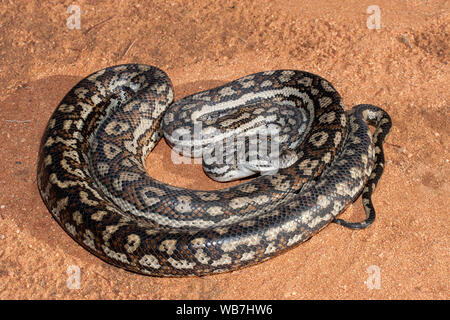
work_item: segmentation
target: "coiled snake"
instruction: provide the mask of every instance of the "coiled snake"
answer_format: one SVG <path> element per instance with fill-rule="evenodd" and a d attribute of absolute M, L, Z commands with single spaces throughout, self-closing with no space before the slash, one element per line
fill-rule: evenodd
<path fill-rule="evenodd" d="M 340 96 L 330 83 L 321 77 L 304 71 L 282 70 L 263 72 L 247 76 L 224 85 L 186 97 L 173 103 L 173 90 L 169 77 L 158 68 L 144 65 L 128 64 L 100 70 L 81 80 L 63 99 L 51 117 L 42 138 L 38 160 L 38 187 L 43 200 L 55 219 L 68 234 L 87 250 L 111 264 L 138 273 L 159 276 L 203 275 L 233 270 L 263 261 L 299 244 L 333 221 L 352 228 L 363 228 L 373 222 L 375 215 L 370 196 L 383 172 L 384 161 L 382 143 L 392 124 L 387 113 L 375 106 L 360 105 L 345 113 Z M 150 177 L 145 171 L 144 160 L 163 134 L 170 145 L 188 150 L 215 144 L 222 139 L 257 131 L 262 128 L 269 128 L 277 134 L 270 142 L 284 143 L 279 154 L 281 165 L 275 165 L 266 158 L 251 162 L 251 152 L 243 152 L 244 163 L 228 162 L 217 168 L 212 166 L 205 172 L 219 180 L 244 177 L 261 171 L 257 177 L 239 185 L 215 191 L 190 190 L 164 184 Z M 367 219 L 359 223 L 350 223 L 335 218 L 362 193 Z M 192 128 L 200 123 L 204 126 L 200 141 Z M 372 135 L 367 124 L 373 124 L 376 129 Z M 246 140 L 240 146 L 251 147 L 250 140 Z M 175 139 L 180 132 L 189 139 Z M 218 149 L 210 149 L 218 160 Z"/>

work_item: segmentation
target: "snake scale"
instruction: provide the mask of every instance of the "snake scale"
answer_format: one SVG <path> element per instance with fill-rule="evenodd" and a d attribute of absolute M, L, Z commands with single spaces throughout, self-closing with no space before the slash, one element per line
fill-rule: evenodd
<path fill-rule="evenodd" d="M 175 276 L 204 275 L 234 270 L 266 260 L 291 248 L 308 239 L 332 221 L 351 228 L 363 228 L 371 224 L 375 217 L 371 196 L 382 174 L 384 163 L 382 144 L 391 126 L 389 115 L 380 108 L 370 105 L 359 105 L 346 112 L 340 96 L 328 81 L 309 72 L 292 70 L 279 70 L 256 73 L 236 80 L 219 87 L 194 94 L 174 102 L 171 82 L 166 73 L 156 67 L 136 64 L 125 64 L 100 70 L 83 79 L 67 93 L 51 117 L 42 138 L 38 158 L 37 175 L 38 187 L 43 200 L 53 217 L 69 235 L 87 250 L 110 264 L 138 273 L 156 276 Z M 180 131 L 193 139 L 186 139 L 185 149 L 203 148 L 224 138 L 245 133 L 262 127 L 274 129 L 282 146 L 280 156 L 287 161 L 276 169 L 266 160 L 241 166 L 231 162 L 204 171 L 221 181 L 262 173 L 236 186 L 212 191 L 192 190 L 164 184 L 150 177 L 145 170 L 145 158 L 163 136 L 172 147 L 176 147 L 175 133 Z M 352 223 L 335 218 L 361 194 L 367 218 L 364 222 Z M 191 128 L 198 123 L 203 124 L 204 139 L 198 141 Z M 368 124 L 375 127 L 373 134 L 369 129 Z M 251 155 L 247 152 L 244 157 L 247 161 Z M 250 146 L 247 141 L 240 146 Z"/>

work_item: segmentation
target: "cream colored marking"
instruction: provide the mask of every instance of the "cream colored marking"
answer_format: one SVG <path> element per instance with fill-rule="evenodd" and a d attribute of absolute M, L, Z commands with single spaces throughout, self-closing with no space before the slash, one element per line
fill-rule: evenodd
<path fill-rule="evenodd" d="M 329 163 L 331 160 L 331 154 L 332 153 L 328 152 L 327 153 L 326 152 L 322 158 L 322 161 L 325 163 Z"/>
<path fill-rule="evenodd" d="M 154 120 L 145 118 L 141 118 L 139 123 L 134 129 L 134 131 L 132 135 L 134 138 L 133 140 L 124 141 L 123 144 L 125 146 L 126 150 L 132 153 L 133 154 L 137 154 L 138 146 L 138 142 L 142 134 L 143 134 L 149 130 L 152 126 L 154 122 Z"/>
<path fill-rule="evenodd" d="M 139 179 L 140 177 L 140 175 L 136 173 L 132 172 L 128 172 L 124 171 L 126 172 L 120 172 L 119 177 L 115 179 L 114 178 L 113 184 L 114 188 L 119 191 L 121 191 L 123 188 L 123 182 L 128 181 L 135 181 Z"/>
<path fill-rule="evenodd" d="M 303 173 L 308 175 L 312 174 L 312 170 L 316 168 L 319 162 L 318 161 L 318 160 L 305 159 L 298 165 L 298 169 L 303 171 Z"/>
<path fill-rule="evenodd" d="M 255 225 L 256 221 L 254 220 L 246 220 L 248 221 L 243 221 L 239 223 L 239 225 L 245 228 L 246 227 L 251 227 Z"/>
<path fill-rule="evenodd" d="M 242 261 L 246 261 L 254 259 L 256 253 L 253 251 L 249 251 L 251 252 L 247 252 L 243 253 L 243 254 L 240 260 Z"/>
<path fill-rule="evenodd" d="M 95 221 L 100 221 L 102 220 L 104 216 L 108 214 L 108 212 L 106 211 L 99 210 L 92 214 L 90 218 Z"/>
<path fill-rule="evenodd" d="M 265 233 L 266 240 L 271 241 L 272 241 L 276 240 L 278 235 L 281 230 L 281 227 L 272 227 L 274 228 L 269 228 Z"/>
<path fill-rule="evenodd" d="M 272 84 L 272 81 L 268 80 L 263 81 L 260 85 L 260 87 L 263 87 L 272 86 L 273 82 Z"/>
<path fill-rule="evenodd" d="M 332 87 L 330 83 L 324 80 L 321 80 L 321 84 L 324 89 L 329 92 L 335 92 L 335 91 Z"/>
<path fill-rule="evenodd" d="M 198 93 L 192 96 L 193 99 L 195 100 L 210 101 L 211 99 L 212 98 L 205 93 L 206 92 L 200 92 L 202 93 Z"/>
<path fill-rule="evenodd" d="M 141 103 L 137 100 L 134 100 L 130 102 L 125 105 L 124 106 L 123 111 L 125 112 L 129 112 L 133 110 L 134 108 L 135 107 L 139 105 Z"/>
<path fill-rule="evenodd" d="M 100 98 L 100 95 L 96 94 L 97 95 L 93 95 L 91 98 L 91 102 L 92 101 L 94 105 L 99 105 L 102 101 L 103 100 L 101 96 Z"/>
<path fill-rule="evenodd" d="M 143 187 L 142 192 L 146 192 L 145 193 L 150 191 L 158 196 L 162 196 L 166 195 L 166 192 L 163 190 L 155 187 L 149 186 L 145 186 L 147 187 Z"/>
<path fill-rule="evenodd" d="M 51 155 L 47 155 L 44 160 L 44 165 L 47 166 L 51 165 L 52 163 L 52 159 Z"/>
<path fill-rule="evenodd" d="M 104 162 L 99 162 L 97 165 L 97 172 L 98 172 L 100 176 L 104 177 L 105 176 L 109 173 L 109 167 L 108 163 Z"/>
<path fill-rule="evenodd" d="M 39 189 L 41 190 L 43 198 L 48 202 L 51 188 L 53 184 L 47 183 L 44 189 L 42 186 L 41 176 L 39 174 L 38 177 Z"/>
<path fill-rule="evenodd" d="M 91 105 L 80 101 L 79 103 L 78 101 L 78 106 L 82 107 L 81 108 L 80 112 L 79 110 L 79 115 L 82 119 L 86 120 L 88 117 L 93 111 L 93 106 Z"/>
<path fill-rule="evenodd" d="M 322 97 L 320 98 L 319 99 L 319 103 L 321 108 L 325 108 L 329 106 L 331 104 L 332 100 L 330 97 Z"/>
<path fill-rule="evenodd" d="M 236 198 L 231 200 L 229 205 L 234 209 L 242 208 L 243 207 L 252 204 L 257 204 L 259 205 L 264 204 L 270 201 L 269 197 L 265 195 L 260 195 L 262 196 L 254 197 L 255 198 L 244 197 Z"/>
<path fill-rule="evenodd" d="M 79 210 L 73 212 L 72 217 L 73 221 L 78 225 L 82 224 L 83 222 L 82 216 Z"/>
<path fill-rule="evenodd" d="M 57 218 L 58 222 L 60 219 L 60 213 L 67 207 L 69 198 L 67 197 L 66 197 L 57 201 L 56 206 L 53 207 L 51 211 L 52 211 L 53 215 Z"/>
<path fill-rule="evenodd" d="M 74 105 L 62 104 L 58 107 L 57 111 L 58 110 L 59 112 L 66 113 L 72 113 L 74 111 L 75 107 Z"/>
<path fill-rule="evenodd" d="M 125 254 L 113 251 L 108 247 L 105 245 L 103 245 L 102 248 L 105 254 L 109 257 L 115 260 L 119 261 L 123 263 L 130 264 Z"/>
<path fill-rule="evenodd" d="M 268 254 L 275 252 L 277 249 L 277 245 L 276 247 L 275 242 L 270 242 L 266 248 L 265 252 L 263 253 Z"/>
<path fill-rule="evenodd" d="M 51 130 L 52 129 L 54 128 L 56 123 L 56 119 L 51 119 L 49 122 L 48 126 Z"/>
<path fill-rule="evenodd" d="M 127 158 L 126 158 L 121 161 L 121 165 L 127 167 L 132 167 L 133 165 L 133 163 Z"/>
<path fill-rule="evenodd" d="M 175 207 L 175 210 L 182 213 L 190 212 L 192 211 L 191 204 L 192 199 L 188 196 L 178 196 L 177 199 L 178 203 Z"/>
<path fill-rule="evenodd" d="M 81 202 L 91 206 L 95 206 L 98 205 L 98 202 L 94 200 L 89 199 L 89 195 L 88 193 L 84 191 L 80 191 L 79 193 Z"/>
<path fill-rule="evenodd" d="M 366 166 L 369 160 L 367 155 L 366 154 L 362 154 L 361 156 L 361 160 L 363 164 L 363 166 Z"/>
<path fill-rule="evenodd" d="M 293 236 L 293 237 L 288 240 L 287 245 L 287 246 L 291 246 L 298 243 L 300 241 L 301 241 L 304 236 L 304 233 L 299 233 L 301 234 L 297 234 Z"/>
<path fill-rule="evenodd" d="M 352 149 L 349 149 L 345 150 L 344 154 L 347 156 L 353 156 L 355 153 L 356 152 Z"/>
<path fill-rule="evenodd" d="M 312 78 L 308 77 L 303 77 L 303 78 L 297 81 L 300 84 L 304 85 L 306 87 L 310 87 L 312 83 Z"/>
<path fill-rule="evenodd" d="M 202 192 L 201 193 L 199 192 L 198 194 L 200 198 L 201 199 L 207 201 L 219 200 L 220 199 L 218 195 L 214 193 Z"/>
<path fill-rule="evenodd" d="M 123 216 L 122 216 L 119 221 L 116 225 L 108 225 L 103 232 L 103 234 L 102 234 L 104 242 L 107 243 L 111 237 L 120 227 L 124 226 L 129 223 L 130 219 L 130 218 Z"/>
<path fill-rule="evenodd" d="M 217 227 L 219 228 L 214 228 L 213 231 L 221 235 L 226 234 L 228 232 L 229 228 L 227 227 Z"/>
<path fill-rule="evenodd" d="M 243 185 L 239 187 L 239 190 L 246 193 L 252 193 L 258 189 L 258 187 L 254 185 L 248 184 L 243 184 Z"/>
<path fill-rule="evenodd" d="M 167 260 L 174 268 L 179 269 L 193 269 L 195 265 L 195 263 L 194 262 L 190 262 L 186 260 L 176 260 L 171 257 Z"/>
<path fill-rule="evenodd" d="M 65 223 L 65 227 L 66 231 L 74 237 L 76 236 L 77 232 L 75 226 L 69 223 Z"/>
<path fill-rule="evenodd" d="M 65 120 L 63 123 L 63 129 L 67 131 L 69 131 L 71 127 L 73 121 L 71 120 Z"/>
<path fill-rule="evenodd" d="M 351 121 L 350 124 L 352 131 L 357 131 L 359 128 L 359 124 L 354 121 Z"/>
<path fill-rule="evenodd" d="M 291 184 L 287 177 L 283 175 L 274 175 L 270 177 L 270 181 L 272 185 L 276 190 L 283 191 L 288 191 L 291 186 Z"/>
<path fill-rule="evenodd" d="M 87 177 L 82 169 L 75 169 L 70 165 L 69 164 L 67 160 L 63 158 L 60 162 L 61 167 L 65 169 L 66 171 L 83 180 Z"/>
<path fill-rule="evenodd" d="M 88 80 L 93 82 L 99 77 L 105 73 L 107 71 L 104 69 L 99 71 L 98 71 L 93 74 L 87 78 Z M 116 70 L 119 70 L 119 68 L 116 68 Z"/>
<path fill-rule="evenodd" d="M 167 89 L 168 88 L 167 84 L 163 83 L 161 85 L 157 86 L 156 90 L 158 94 L 160 94 L 164 93 Z"/>
<path fill-rule="evenodd" d="M 380 127 L 381 126 L 390 122 L 387 118 L 382 118 L 379 123 Z"/>
<path fill-rule="evenodd" d="M 217 260 L 214 261 L 210 264 L 213 266 L 217 266 L 230 264 L 233 262 L 228 254 L 223 254 L 219 260 Z"/>
<path fill-rule="evenodd" d="M 325 195 L 319 195 L 317 199 L 317 203 L 321 208 L 325 208 L 329 206 L 331 202 Z"/>
<path fill-rule="evenodd" d="M 220 90 L 219 90 L 218 94 L 222 96 L 227 96 L 231 95 L 236 94 L 236 90 L 235 92 L 231 87 L 225 87 Z"/>
<path fill-rule="evenodd" d="M 361 176 L 361 172 L 358 168 L 354 167 L 353 167 L 351 168 L 350 169 L 350 174 L 353 179 L 357 179 Z"/>
<path fill-rule="evenodd" d="M 159 249 L 160 251 L 165 252 L 169 255 L 172 255 L 176 249 L 176 246 L 177 240 L 171 239 L 169 240 L 165 240 L 160 244 Z"/>
<path fill-rule="evenodd" d="M 285 70 L 285 72 L 284 70 L 279 78 L 280 81 L 283 82 L 288 82 L 292 77 L 295 73 L 294 71 L 289 70 Z"/>
<path fill-rule="evenodd" d="M 191 242 L 194 247 L 196 250 L 195 256 L 198 261 L 203 264 L 207 264 L 211 258 L 206 255 L 203 250 L 206 240 L 205 238 L 197 238 L 191 241 Z"/>
<path fill-rule="evenodd" d="M 328 139 L 328 135 L 327 133 L 323 131 L 324 132 L 318 132 L 312 135 L 309 140 L 313 145 L 317 147 L 321 147 Z"/>
<path fill-rule="evenodd" d="M 304 210 L 306 211 L 302 211 L 300 215 L 300 220 L 302 224 L 307 224 L 312 218 L 312 211 L 310 210 Z"/>
<path fill-rule="evenodd" d="M 216 216 L 224 214 L 223 209 L 222 207 L 218 206 L 215 206 L 211 207 L 206 210 L 208 214 L 212 216 Z"/>
<path fill-rule="evenodd" d="M 235 239 L 227 241 L 226 241 L 222 244 L 221 249 L 225 252 L 230 252 L 235 250 L 237 246 L 244 245 L 246 246 L 257 245 L 259 244 L 261 240 L 261 236 L 257 235 L 253 235 L 251 236 L 243 237 L 239 239 Z"/>
<path fill-rule="evenodd" d="M 340 132 L 336 132 L 334 139 L 334 145 L 336 146 L 341 142 L 342 136 Z"/>
<path fill-rule="evenodd" d="M 90 230 L 86 229 L 84 235 L 83 243 L 89 247 L 90 248 L 94 250 L 96 250 L 94 239 L 95 238 L 93 233 Z"/>
<path fill-rule="evenodd" d="M 331 214 L 327 214 L 322 217 L 318 216 L 317 216 L 313 219 L 311 221 L 308 225 L 311 229 L 316 227 L 317 225 L 323 221 L 327 221 L 331 219 L 333 216 Z"/>
<path fill-rule="evenodd" d="M 151 229 L 146 229 L 145 232 L 147 235 L 155 235 L 159 233 L 160 232 L 159 230 Z"/>
<path fill-rule="evenodd" d="M 330 124 L 331 123 L 336 119 L 336 116 L 335 112 L 330 112 L 326 113 L 321 116 L 320 115 L 319 122 L 322 123 L 326 123 Z"/>
<path fill-rule="evenodd" d="M 135 234 L 129 234 L 127 238 L 127 242 L 124 246 L 128 253 L 133 253 L 139 246 L 141 242 L 141 240 L 139 236 Z"/>
<path fill-rule="evenodd" d="M 46 142 L 44 146 L 49 147 L 56 143 L 61 143 L 69 147 L 76 148 L 77 146 L 77 140 L 75 139 L 64 139 L 58 136 L 54 139 L 52 138 L 54 137 L 49 137 Z"/>
<path fill-rule="evenodd" d="M 352 142 L 355 144 L 360 144 L 361 143 L 361 139 L 359 137 L 355 136 L 352 138 Z"/>
<path fill-rule="evenodd" d="M 121 153 L 121 149 L 115 145 L 107 143 L 105 145 L 104 143 L 103 150 L 104 152 L 106 157 L 111 160 L 114 159 L 117 155 Z"/>
<path fill-rule="evenodd" d="M 347 118 L 344 112 L 341 116 L 340 123 L 341 121 L 341 126 L 344 126 L 342 127 L 346 126 L 347 120 Z"/>
<path fill-rule="evenodd" d="M 105 132 L 109 135 L 119 135 L 125 133 L 130 127 L 128 123 L 124 122 L 114 121 L 110 121 L 105 128 Z"/>
<path fill-rule="evenodd" d="M 146 254 L 139 260 L 139 264 L 145 267 L 151 268 L 154 269 L 158 269 L 162 266 L 159 263 L 158 259 L 154 256 L 150 254 Z"/>
<path fill-rule="evenodd" d="M 281 227 L 282 230 L 289 233 L 293 232 L 297 229 L 298 225 L 298 222 L 294 220 L 290 221 L 289 221 L 283 224 Z"/>
<path fill-rule="evenodd" d="M 255 82 L 252 80 L 248 81 L 241 82 L 241 86 L 244 88 L 249 88 L 255 86 Z"/>

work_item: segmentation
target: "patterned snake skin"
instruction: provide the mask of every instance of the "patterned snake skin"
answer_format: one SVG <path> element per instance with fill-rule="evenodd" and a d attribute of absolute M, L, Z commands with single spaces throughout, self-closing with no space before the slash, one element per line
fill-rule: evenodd
<path fill-rule="evenodd" d="M 252 74 L 219 87 L 186 97 L 173 103 L 173 90 L 169 77 L 157 67 L 129 64 L 103 69 L 81 80 L 64 98 L 52 115 L 42 138 L 38 161 L 38 188 L 47 207 L 61 227 L 84 248 L 107 262 L 134 272 L 157 276 L 203 275 L 234 270 L 266 260 L 301 243 L 333 221 L 351 228 L 363 228 L 371 224 L 375 217 L 371 196 L 382 173 L 384 164 L 382 144 L 392 124 L 389 117 L 382 109 L 369 105 L 360 105 L 345 113 L 340 96 L 329 82 L 318 76 L 304 71 L 280 70 Z M 176 148 L 175 131 L 179 130 L 193 139 L 182 148 L 189 149 L 214 143 L 231 135 L 244 133 L 261 126 L 274 128 L 284 145 L 279 156 L 287 161 L 276 170 L 270 165 L 249 164 L 243 167 L 228 163 L 218 168 L 205 164 L 207 174 L 219 180 L 243 177 L 261 171 L 261 175 L 237 186 L 213 191 L 190 190 L 164 184 L 150 177 L 146 172 L 144 164 L 148 154 L 164 134 L 169 144 Z M 351 223 L 335 218 L 362 193 L 367 219 L 359 223 Z M 204 139 L 198 141 L 192 130 L 192 124 L 203 123 Z M 374 134 L 369 130 L 368 123 L 375 126 Z"/>

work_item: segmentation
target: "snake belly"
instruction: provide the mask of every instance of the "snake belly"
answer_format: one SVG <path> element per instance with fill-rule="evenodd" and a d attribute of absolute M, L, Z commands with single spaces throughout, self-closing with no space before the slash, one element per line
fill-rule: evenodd
<path fill-rule="evenodd" d="M 374 213 L 371 196 L 383 170 L 384 162 L 382 143 L 390 128 L 390 118 L 382 109 L 369 105 L 361 105 L 345 112 L 340 96 L 328 81 L 308 72 L 292 70 L 277 70 L 253 74 L 216 88 L 192 95 L 173 103 L 173 91 L 170 79 L 162 70 L 148 65 L 127 64 L 100 70 L 81 80 L 63 99 L 52 115 L 42 137 L 38 160 L 37 175 L 38 187 L 43 200 L 53 217 L 70 236 L 87 250 L 107 262 L 130 271 L 153 276 L 177 276 L 204 275 L 234 270 L 266 260 L 299 244 L 333 221 L 347 223 L 335 218 L 361 193 L 369 224 L 374 220 Z M 174 129 L 186 126 L 188 118 L 235 108 L 262 105 L 269 100 L 268 107 L 281 103 L 300 109 L 303 116 L 300 142 L 294 143 L 291 151 L 296 153 L 295 161 L 286 168 L 281 168 L 273 174 L 263 175 L 233 187 L 211 191 L 193 190 L 166 185 L 150 177 L 145 170 L 145 159 L 164 133 L 168 142 Z M 376 128 L 373 135 L 366 124 L 373 124 Z"/>

